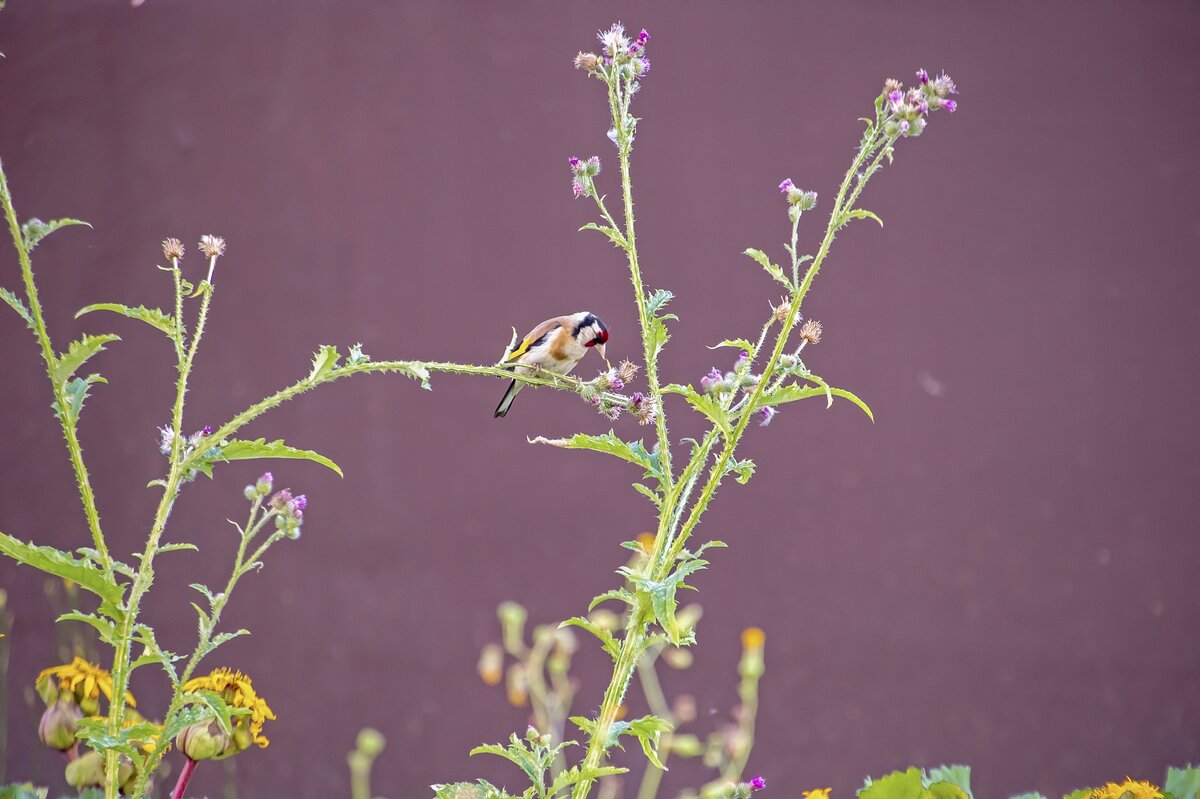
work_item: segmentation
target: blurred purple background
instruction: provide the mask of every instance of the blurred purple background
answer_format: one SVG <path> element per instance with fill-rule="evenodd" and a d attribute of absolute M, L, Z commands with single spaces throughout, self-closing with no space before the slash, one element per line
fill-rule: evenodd
<path fill-rule="evenodd" d="M 843 232 L 806 308 L 827 330 L 807 364 L 874 406 L 874 426 L 848 403 L 792 405 L 745 444 L 760 470 L 748 486 L 723 487 L 702 532 L 732 544 L 697 581 L 705 613 L 693 670 L 665 675 L 669 690 L 695 693 L 707 732 L 733 702 L 739 630 L 758 623 L 769 635 L 759 743 L 750 764 L 780 798 L 829 784 L 844 799 L 864 777 L 911 764 L 971 763 L 979 796 L 1068 789 L 1129 775 L 1159 781 L 1166 766 L 1200 758 L 1196 336 L 1200 329 L 1199 7 L 1195 2 L 1099 3 L 580 4 L 191 2 L 13 2 L 0 15 L 0 150 L 23 217 L 79 216 L 95 226 L 59 232 L 35 252 L 50 328 L 60 346 L 86 330 L 125 337 L 93 362 L 107 377 L 84 411 L 81 432 L 113 549 L 127 553 L 142 540 L 158 493 L 142 487 L 163 470 L 155 439 L 172 397 L 173 362 L 164 341 L 128 319 L 72 316 L 90 301 L 170 304 L 158 241 L 218 232 L 230 243 L 188 407 L 191 428 L 222 420 L 303 373 L 317 344 L 362 342 L 370 355 L 491 362 L 516 328 L 587 307 L 609 322 L 614 356 L 635 355 L 636 319 L 622 262 L 599 236 L 575 233 L 592 211 L 569 196 L 568 155 L 603 157 L 602 190 L 616 192 L 601 86 L 571 69 L 570 58 L 614 18 L 650 30 L 653 67 L 634 110 L 643 119 L 634 156 L 640 242 L 648 284 L 675 290 L 679 320 L 661 366 L 666 380 L 689 382 L 730 356 L 704 346 L 754 332 L 779 291 L 740 251 L 759 246 L 781 257 L 788 224 L 775 185 L 788 175 L 829 204 L 883 78 L 946 68 L 962 88 L 958 114 L 940 114 L 868 188 L 863 204 L 886 219 Z M 503 386 L 492 380 L 438 377 L 430 394 L 403 377 L 366 377 L 325 388 L 267 416 L 247 432 L 317 449 L 341 463 L 345 481 L 312 464 L 273 464 L 277 480 L 311 496 L 303 540 L 280 546 L 234 596 L 226 620 L 254 631 L 213 658 L 246 670 L 278 713 L 270 748 L 237 757 L 242 798 L 346 796 L 345 753 L 363 724 L 388 736 L 374 790 L 385 797 L 426 796 L 428 783 L 485 776 L 517 787 L 515 771 L 465 755 L 478 742 L 500 740 L 526 720 L 474 676 L 478 646 L 498 636 L 493 607 L 506 598 L 527 604 L 536 622 L 565 619 L 615 583 L 621 542 L 650 525 L 649 506 L 627 488 L 636 471 L 599 456 L 530 447 L 525 438 L 609 427 L 570 396 L 527 391 L 505 421 L 490 417 Z M 88 542 L 37 351 L 16 315 L 0 309 L 0 530 L 43 543 L 78 547 Z M 187 582 L 222 580 L 234 546 L 225 518 L 244 513 L 240 489 L 262 469 L 240 463 L 187 487 L 167 537 L 201 543 L 202 552 L 165 555 L 147 614 L 168 647 L 189 650 L 195 634 Z M 40 749 L 24 686 L 54 658 L 53 625 L 38 573 L 0 561 L 13 612 L 7 775 L 61 783 L 61 764 Z M 598 705 L 605 657 L 587 641 L 577 658 L 585 682 L 576 712 Z M 163 688 L 147 668 L 134 683 L 147 712 L 163 707 Z M 205 767 L 189 794 L 220 795 L 223 769 Z M 684 766 L 667 775 L 664 798 L 698 777 Z M 814 247 L 824 221 L 816 213 L 801 224 L 802 244 Z M 699 430 L 681 405 L 670 405 L 673 432 Z M 0 285 L 17 288 L 16 261 L 5 247 Z"/>

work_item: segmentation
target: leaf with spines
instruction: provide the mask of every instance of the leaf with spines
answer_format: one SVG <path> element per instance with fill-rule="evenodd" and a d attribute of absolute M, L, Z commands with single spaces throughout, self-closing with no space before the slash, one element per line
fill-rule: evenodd
<path fill-rule="evenodd" d="M 175 342 L 178 332 L 173 318 L 157 308 L 147 308 L 143 306 L 132 307 L 118 303 L 99 303 L 87 306 L 81 309 L 75 314 L 75 318 L 97 311 L 108 311 L 141 321 L 162 332 Z"/>
<path fill-rule="evenodd" d="M 707 348 L 713 350 L 725 347 L 733 348 L 746 351 L 753 357 L 755 348 L 752 342 L 746 339 L 725 339 L 715 345 Z"/>
<path fill-rule="evenodd" d="M 695 638 L 692 631 L 682 629 L 676 616 L 677 605 L 676 594 L 678 590 L 692 588 L 684 582 L 686 577 L 707 567 L 709 561 L 695 558 L 681 563 L 672 574 L 661 580 L 653 580 L 628 567 L 622 567 L 617 571 L 635 584 L 638 595 L 645 598 L 653 612 L 655 620 L 663 630 L 669 641 L 676 646 L 691 644 Z"/>
<path fill-rule="evenodd" d="M 287 445 L 281 439 L 269 443 L 264 439 L 251 440 L 231 439 L 222 442 L 214 448 L 215 454 L 206 460 L 210 463 L 243 460 L 266 459 L 303 459 L 325 466 L 340 476 L 344 476 L 339 466 L 331 460 L 313 451 L 297 449 Z"/>
<path fill-rule="evenodd" d="M 663 289 L 658 289 L 653 292 L 647 297 L 646 304 L 646 311 L 648 315 L 654 316 L 672 300 L 674 299 L 674 295 L 671 291 Z"/>
<path fill-rule="evenodd" d="M 779 405 L 786 403 L 818 396 L 827 398 L 831 395 L 849 400 L 874 421 L 873 413 L 867 404 L 851 392 L 839 388 L 829 387 L 828 392 L 820 387 L 813 387 L 793 385 L 787 385 L 761 396 L 756 408 Z"/>
<path fill-rule="evenodd" d="M 733 473 L 737 474 L 736 481 L 743 485 L 747 484 L 755 472 L 756 466 L 755 462 L 750 459 L 742 459 L 730 458 L 725 467 L 725 474 Z"/>
<path fill-rule="evenodd" d="M 36 330 L 35 324 L 32 315 L 21 299 L 14 293 L 4 288 L 0 288 L 0 298 L 21 316 L 30 330 Z"/>
<path fill-rule="evenodd" d="M 876 214 L 864 209 L 853 209 L 844 213 L 841 218 L 838 227 L 844 226 L 849 221 L 855 219 L 870 219 L 876 221 L 882 229 L 884 223 Z"/>
<path fill-rule="evenodd" d="M 573 617 L 566 620 L 559 625 L 560 628 L 571 626 L 579 627 L 591 633 L 600 641 L 605 652 L 609 653 L 615 663 L 619 655 L 620 646 L 611 631 L 594 623 L 585 617 Z"/>
<path fill-rule="evenodd" d="M 124 592 L 124 586 L 118 584 L 108 575 L 88 560 L 74 558 L 71 554 L 46 546 L 36 546 L 0 532 L 0 552 L 20 562 L 42 571 L 74 582 L 114 605 L 120 605 Z"/>
<path fill-rule="evenodd" d="M 644 496 L 652 502 L 656 508 L 661 509 L 663 500 L 659 494 L 651 488 L 641 483 L 633 483 L 632 486 L 636 491 Z"/>
<path fill-rule="evenodd" d="M 944 782 L 952 784 L 961 789 L 968 799 L 973 799 L 973 794 L 970 785 L 971 770 L 969 766 L 959 764 L 955 765 L 942 765 L 928 770 L 925 779 L 925 786 L 931 788 L 935 783 Z"/>
<path fill-rule="evenodd" d="M 1169 767 L 1162 788 L 1176 799 L 1196 799 L 1200 794 L 1200 767 L 1188 765 L 1182 768 Z"/>
<path fill-rule="evenodd" d="M 337 367 L 340 357 L 337 348 L 331 345 L 322 345 L 312 358 L 312 368 L 306 380 L 315 382 Z"/>
<path fill-rule="evenodd" d="M 603 226 L 596 223 L 589 223 L 579 228 L 579 232 L 593 230 L 604 234 L 614 246 L 623 249 L 627 246 L 623 235 L 620 231 L 608 226 Z"/>
<path fill-rule="evenodd" d="M 795 287 L 791 279 L 787 276 L 779 265 L 772 263 L 766 253 L 761 250 L 753 248 L 748 248 L 743 253 L 748 256 L 763 267 L 766 272 L 775 280 L 785 286 L 791 294 L 795 292 Z"/>
<path fill-rule="evenodd" d="M 732 431 L 729 411 L 722 407 L 720 401 L 714 396 L 699 393 L 693 387 L 677 384 L 669 384 L 661 388 L 662 393 L 676 394 L 680 395 L 694 408 L 710 420 L 724 436 L 728 437 Z"/>
<path fill-rule="evenodd" d="M 652 715 L 647 715 L 635 720 L 626 722 L 622 721 L 614 722 L 609 732 L 610 746 L 615 744 L 620 735 L 631 735 L 636 737 L 639 741 L 646 757 L 654 766 L 664 771 L 668 770 L 657 754 L 657 748 L 660 737 L 663 732 L 670 732 L 675 726 L 665 719 Z"/>
<path fill-rule="evenodd" d="M 627 768 L 607 766 L 602 766 L 583 770 L 581 766 L 575 766 L 558 774 L 544 796 L 553 797 L 581 781 L 586 780 L 593 781 L 601 777 L 627 773 Z"/>
<path fill-rule="evenodd" d="M 54 379 L 56 383 L 61 384 L 65 382 L 85 363 L 91 358 L 105 349 L 105 345 L 114 341 L 120 341 L 120 336 L 109 334 L 103 335 L 85 335 L 80 339 L 69 344 L 67 352 L 57 356 L 54 367 Z"/>
<path fill-rule="evenodd" d="M 89 223 L 74 218 L 64 218 L 47 222 L 32 217 L 21 228 L 26 252 L 32 251 L 42 239 L 57 230 L 67 226 L 80 225 L 91 227 Z"/>
<path fill-rule="evenodd" d="M 485 780 L 480 779 L 474 782 L 463 782 L 444 784 L 435 784 L 429 787 L 435 791 L 435 799 L 516 799 Z"/>
<path fill-rule="evenodd" d="M 642 466 L 645 470 L 647 475 L 662 480 L 663 474 L 657 452 L 648 451 L 640 440 L 625 442 L 611 430 L 607 433 L 598 435 L 576 434 L 570 438 L 558 439 L 550 439 L 540 436 L 528 440 L 531 444 L 545 444 L 561 448 L 590 450 L 612 455 L 626 461 Z"/>
<path fill-rule="evenodd" d="M 111 621 L 94 614 L 72 611 L 58 616 L 56 621 L 77 621 L 87 624 L 95 629 L 101 641 L 113 647 L 118 646 L 115 626 Z"/>
<path fill-rule="evenodd" d="M 614 600 L 623 602 L 631 606 L 635 606 L 636 602 L 633 594 L 624 589 L 615 589 L 603 593 L 593 598 L 588 607 L 589 612 L 595 609 L 596 606 L 606 601 Z"/>

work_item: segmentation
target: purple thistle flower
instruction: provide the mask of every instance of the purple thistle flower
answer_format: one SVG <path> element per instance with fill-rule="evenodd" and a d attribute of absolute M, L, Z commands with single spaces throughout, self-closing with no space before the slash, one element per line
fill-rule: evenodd
<path fill-rule="evenodd" d="M 297 509 L 293 512 L 292 516 L 298 526 L 303 524 L 303 513 L 302 509 Z"/>
<path fill-rule="evenodd" d="M 301 512 L 305 510 L 307 506 L 307 495 L 300 495 L 295 497 L 292 503 L 293 509 L 297 512 Z"/>
<path fill-rule="evenodd" d="M 779 191 L 783 194 L 788 194 L 794 187 L 794 182 L 789 178 L 782 181 L 779 185 Z"/>
<path fill-rule="evenodd" d="M 617 376 L 614 374 L 608 377 L 607 381 L 611 390 L 620 391 L 624 388 L 624 382 Z"/>
<path fill-rule="evenodd" d="M 635 67 L 638 71 L 638 78 L 644 77 L 649 73 L 651 65 L 649 59 L 643 56 L 635 62 Z"/>
<path fill-rule="evenodd" d="M 701 378 L 700 383 L 701 390 L 705 392 L 710 392 L 720 385 L 723 380 L 723 376 L 721 372 L 714 367 L 708 374 Z"/>
<path fill-rule="evenodd" d="M 583 185 L 580 181 L 577 180 L 572 182 L 572 187 L 573 197 L 577 199 L 585 194 L 585 189 Z"/>
<path fill-rule="evenodd" d="M 910 123 L 906 120 L 902 120 L 899 124 L 899 128 L 902 134 L 908 134 L 910 127 Z"/>
<path fill-rule="evenodd" d="M 201 436 L 208 436 L 212 434 L 213 428 L 209 425 L 205 425 L 201 431 Z"/>
<path fill-rule="evenodd" d="M 573 171 L 578 172 L 581 164 L 581 159 L 573 156 L 569 158 L 569 163 Z"/>
<path fill-rule="evenodd" d="M 644 48 L 648 42 L 650 38 L 650 34 L 644 29 L 642 29 L 637 37 L 636 42 L 639 47 Z"/>
<path fill-rule="evenodd" d="M 739 369 L 743 367 L 748 362 L 749 358 L 749 354 L 747 350 L 742 350 L 739 355 L 735 363 L 734 369 Z"/>
<path fill-rule="evenodd" d="M 645 400 L 644 394 L 640 392 L 634 392 L 630 398 L 630 408 L 635 411 L 641 407 Z"/>
<path fill-rule="evenodd" d="M 754 412 L 760 418 L 759 425 L 761 427 L 765 427 L 769 425 L 778 412 L 776 408 L 772 406 L 765 406 Z"/>
<path fill-rule="evenodd" d="M 269 471 L 262 474 L 257 482 L 269 483 L 273 483 L 273 474 Z"/>
<path fill-rule="evenodd" d="M 957 105 L 957 102 L 953 100 L 948 99 L 942 101 L 941 106 L 949 112 L 953 113 L 956 109 Z"/>
<path fill-rule="evenodd" d="M 904 95 L 901 90 L 897 89 L 888 94 L 888 101 L 893 107 L 893 108 L 901 104 Z"/>
<path fill-rule="evenodd" d="M 929 82 L 929 76 L 927 71 L 923 68 L 917 70 L 916 75 L 920 83 L 925 84 Z"/>
<path fill-rule="evenodd" d="M 755 776 L 749 781 L 749 785 L 752 791 L 756 791 L 763 790 L 766 786 L 765 778 L 761 776 Z"/>

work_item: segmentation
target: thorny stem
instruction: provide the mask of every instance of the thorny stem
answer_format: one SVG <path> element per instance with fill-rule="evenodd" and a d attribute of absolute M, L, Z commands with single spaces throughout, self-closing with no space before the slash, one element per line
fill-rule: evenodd
<path fill-rule="evenodd" d="M 31 262 L 3 169 L 0 164 L 0 197 L 19 261 L 35 335 L 38 339 L 57 408 L 57 415 L 61 425 L 76 478 L 90 533 L 102 567 L 111 577 L 112 563 L 101 528 L 94 494 L 75 427 L 68 414 L 69 404 L 62 385 L 55 377 L 56 358 L 43 316 L 41 304 L 33 275 Z"/>
<path fill-rule="evenodd" d="M 656 668 L 659 653 L 646 650 L 638 662 L 637 671 L 648 706 L 653 714 L 674 723 L 674 719 L 659 680 Z M 637 799 L 652 799 L 656 796 L 664 771 L 647 762 L 637 793 Z M 670 752 L 672 736 L 672 731 L 661 733 L 658 748 L 659 759 L 665 766 Z"/>

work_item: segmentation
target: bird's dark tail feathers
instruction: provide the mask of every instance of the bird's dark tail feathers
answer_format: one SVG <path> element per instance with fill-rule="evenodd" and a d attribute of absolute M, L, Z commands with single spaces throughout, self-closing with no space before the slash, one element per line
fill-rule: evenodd
<path fill-rule="evenodd" d="M 501 401 L 494 412 L 494 418 L 500 418 L 506 416 L 512 403 L 523 384 L 519 384 L 515 379 L 510 383 Z"/>

